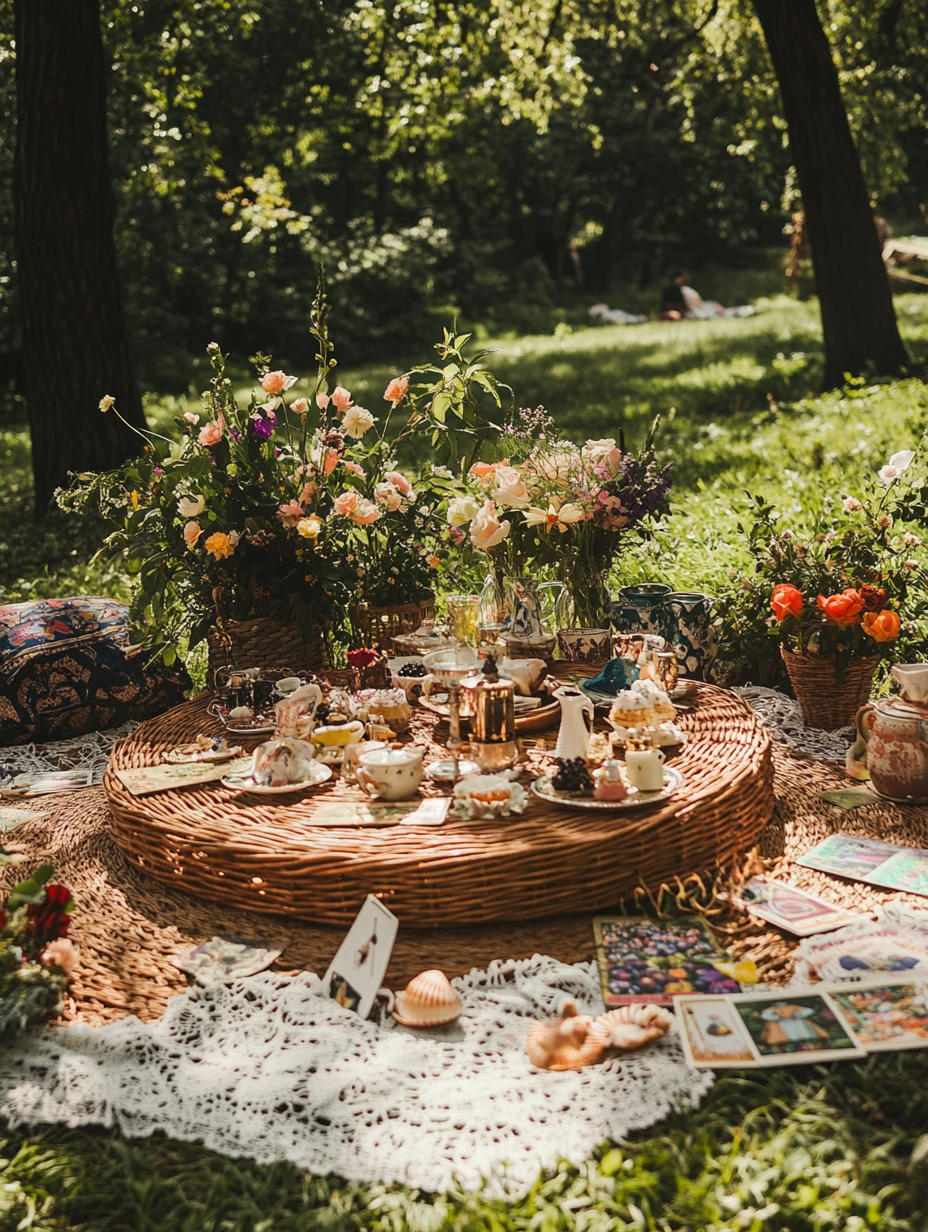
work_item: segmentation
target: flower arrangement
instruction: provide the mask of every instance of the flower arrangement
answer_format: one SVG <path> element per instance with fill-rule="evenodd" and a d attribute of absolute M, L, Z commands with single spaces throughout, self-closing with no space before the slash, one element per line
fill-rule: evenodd
<path fill-rule="evenodd" d="M 55 1010 L 78 961 L 78 952 L 68 936 L 73 903 L 70 891 L 63 885 L 51 883 L 52 867 L 44 864 L 28 879 L 13 888 L 4 907 L 0 908 L 0 1041 L 44 1019 Z"/>
<path fill-rule="evenodd" d="M 744 634 L 737 621 L 749 624 L 752 612 L 760 614 L 766 635 L 795 653 L 833 659 L 840 674 L 852 657 L 891 656 L 899 636 L 919 634 L 924 624 L 926 576 L 921 558 L 922 540 L 916 529 L 925 519 L 928 485 L 916 462 L 916 451 L 899 451 L 880 470 L 864 495 L 833 498 L 811 533 L 802 535 L 781 526 L 777 511 L 761 497 L 753 498 L 754 522 L 747 539 L 754 562 L 754 577 L 738 576 L 740 596 L 724 605 L 721 612 L 727 629 Z"/>
<path fill-rule="evenodd" d="M 428 544 L 440 529 L 429 498 L 429 481 L 400 468 L 395 456 L 406 438 L 425 427 L 413 411 L 403 417 L 409 381 L 392 380 L 383 395 L 389 409 L 380 417 L 356 403 L 349 390 L 335 383 L 333 348 L 327 332 L 328 305 L 321 280 L 312 315 L 312 331 L 318 345 L 318 370 L 310 391 L 295 397 L 297 377 L 271 368 L 268 356 L 255 356 L 259 388 L 240 406 L 226 372 L 226 358 L 215 343 L 207 348 L 213 376 L 200 413 L 188 411 L 177 417 L 178 440 L 145 431 L 141 456 L 114 472 L 80 475 L 58 499 L 64 509 L 79 510 L 92 500 L 118 525 L 102 550 L 121 560 L 138 582 L 131 615 L 146 644 L 172 663 L 179 644 L 197 645 L 217 621 L 269 616 L 325 628 L 345 643 L 351 639 L 349 612 L 358 603 L 402 603 L 429 595 L 434 558 Z M 113 411 L 113 398 L 103 397 L 101 412 Z"/>
<path fill-rule="evenodd" d="M 671 487 L 670 465 L 659 465 L 652 450 L 653 430 L 640 453 L 632 453 L 613 438 L 588 440 L 581 446 L 563 437 L 544 408 L 524 410 L 503 429 L 499 446 L 506 455 L 498 461 L 475 461 L 467 471 L 468 490 L 448 502 L 447 515 L 452 540 L 488 555 L 494 569 L 517 575 L 550 575 L 563 583 L 569 603 L 560 616 L 563 625 L 598 626 L 603 620 L 610 572 L 630 533 L 649 534 L 649 518 L 660 510 Z"/>

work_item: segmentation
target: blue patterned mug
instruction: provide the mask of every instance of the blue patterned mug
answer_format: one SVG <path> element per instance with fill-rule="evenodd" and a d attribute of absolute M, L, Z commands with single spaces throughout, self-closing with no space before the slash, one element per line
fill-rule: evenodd
<path fill-rule="evenodd" d="M 708 680 L 717 655 L 717 632 L 711 618 L 712 597 L 698 592 L 671 592 L 664 599 L 662 607 L 664 637 L 677 655 L 679 675 L 698 680 Z"/>
<path fill-rule="evenodd" d="M 617 599 L 609 603 L 607 614 L 608 621 L 615 629 L 629 633 L 645 633 L 662 634 L 664 625 L 662 607 L 665 598 L 672 593 L 672 587 L 662 583 L 644 583 L 620 588 Z"/>

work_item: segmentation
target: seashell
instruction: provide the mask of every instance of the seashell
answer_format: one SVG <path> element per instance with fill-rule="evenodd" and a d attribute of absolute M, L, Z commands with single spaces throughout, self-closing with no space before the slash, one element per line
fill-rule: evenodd
<path fill-rule="evenodd" d="M 560 1019 L 534 1023 L 527 1034 L 525 1044 L 530 1061 L 538 1068 L 554 1071 L 562 1071 L 580 1068 L 598 1059 L 602 1054 L 604 1046 L 600 1040 L 591 1036 L 591 1027 L 593 1023 L 591 1016 L 578 1014 L 576 1003 L 569 999 L 564 1003 Z"/>
<path fill-rule="evenodd" d="M 628 1050 L 640 1047 L 661 1037 L 668 1032 L 673 1022 L 673 1015 L 667 1010 L 654 1004 L 630 1004 L 607 1012 L 594 1020 L 588 1036 L 599 1044 L 601 1052 L 617 1049 Z"/>
<path fill-rule="evenodd" d="M 414 1027 L 438 1026 L 452 1021 L 461 1015 L 463 1006 L 460 998 L 443 972 L 439 970 L 428 970 L 415 977 L 396 998 L 393 1017 L 403 1025 Z"/>

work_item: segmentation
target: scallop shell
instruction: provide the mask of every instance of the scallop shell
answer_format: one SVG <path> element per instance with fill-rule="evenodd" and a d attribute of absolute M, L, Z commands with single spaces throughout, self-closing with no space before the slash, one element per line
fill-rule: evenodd
<path fill-rule="evenodd" d="M 590 1030 L 593 1020 L 591 1016 L 578 1014 L 576 1003 L 568 999 L 564 1004 L 560 1019 L 535 1023 L 527 1033 L 525 1045 L 530 1060 L 537 1068 L 558 1071 L 577 1069 L 591 1063 L 599 1058 L 603 1050 L 602 1041 L 591 1037 Z"/>
<path fill-rule="evenodd" d="M 590 1038 L 599 1044 L 601 1051 L 635 1049 L 651 1042 L 666 1034 L 673 1022 L 673 1016 L 667 1009 L 651 1004 L 631 1004 L 609 1011 L 594 1020 L 589 1032 Z"/>
<path fill-rule="evenodd" d="M 451 1022 L 459 1016 L 463 1007 L 461 1000 L 441 970 L 428 970 L 415 977 L 396 998 L 393 1017 L 403 1025 L 415 1027 L 436 1026 Z"/>

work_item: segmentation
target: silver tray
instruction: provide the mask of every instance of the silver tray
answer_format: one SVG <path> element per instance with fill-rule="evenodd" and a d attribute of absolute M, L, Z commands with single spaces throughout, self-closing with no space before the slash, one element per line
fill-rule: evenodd
<path fill-rule="evenodd" d="M 629 785 L 629 796 L 621 801 L 601 801 L 591 798 L 572 798 L 545 791 L 544 786 L 550 783 L 550 779 L 543 776 L 532 782 L 530 789 L 537 798 L 568 808 L 584 810 L 629 810 L 649 806 L 667 799 L 683 786 L 684 780 L 680 772 L 673 767 L 664 765 L 664 787 L 659 791 L 643 792 Z"/>

